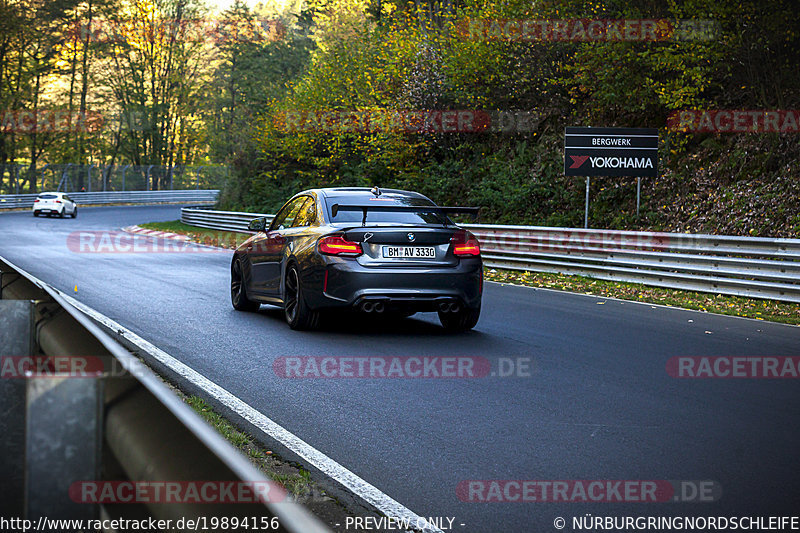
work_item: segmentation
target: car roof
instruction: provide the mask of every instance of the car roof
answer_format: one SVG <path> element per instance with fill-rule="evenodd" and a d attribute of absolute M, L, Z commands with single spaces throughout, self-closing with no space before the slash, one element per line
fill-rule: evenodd
<path fill-rule="evenodd" d="M 327 197 L 344 198 L 353 200 L 367 198 L 375 198 L 371 188 L 363 187 L 337 187 L 335 188 L 324 188 L 315 190 L 322 196 Z M 416 198 L 430 201 L 433 203 L 429 198 L 419 193 L 411 191 L 396 189 L 386 189 L 380 188 L 381 195 L 388 194 L 395 196 L 410 198 Z"/>

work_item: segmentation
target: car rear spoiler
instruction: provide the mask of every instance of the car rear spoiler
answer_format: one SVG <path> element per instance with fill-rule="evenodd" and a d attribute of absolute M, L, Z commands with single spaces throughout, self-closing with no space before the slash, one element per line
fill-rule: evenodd
<path fill-rule="evenodd" d="M 430 206 L 390 205 L 353 205 L 347 204 L 343 205 L 338 203 L 331 206 L 331 214 L 334 219 L 340 211 L 360 211 L 363 213 L 362 222 L 362 226 L 366 226 L 366 219 L 368 211 L 379 212 L 431 212 L 445 215 L 445 221 L 444 225 L 447 226 L 447 214 L 455 214 L 459 213 L 472 215 L 473 219 L 477 218 L 480 208 L 478 207 L 452 207 Z"/>

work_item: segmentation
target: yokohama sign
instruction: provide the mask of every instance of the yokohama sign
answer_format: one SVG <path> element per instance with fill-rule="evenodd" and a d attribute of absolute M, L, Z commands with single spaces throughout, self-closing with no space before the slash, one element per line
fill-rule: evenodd
<path fill-rule="evenodd" d="M 658 152 L 658 134 L 656 129 L 642 128 L 599 128 L 567 127 L 565 133 L 565 175 L 580 176 L 613 176 L 652 177 L 657 176 Z"/>

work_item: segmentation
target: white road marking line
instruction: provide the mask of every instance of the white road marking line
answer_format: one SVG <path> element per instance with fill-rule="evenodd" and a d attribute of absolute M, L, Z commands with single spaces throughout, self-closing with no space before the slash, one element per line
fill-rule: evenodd
<path fill-rule="evenodd" d="M 427 525 L 414 530 L 428 533 L 443 533 L 442 530 L 430 524 L 424 519 L 352 472 L 348 469 L 316 449 L 237 397 L 193 369 L 111 319 L 62 292 L 58 291 L 63 298 L 86 315 L 123 336 L 138 347 L 182 377 L 202 389 L 266 434 L 291 450 L 310 464 L 366 501 L 388 517 L 393 517 L 404 523 Z"/>

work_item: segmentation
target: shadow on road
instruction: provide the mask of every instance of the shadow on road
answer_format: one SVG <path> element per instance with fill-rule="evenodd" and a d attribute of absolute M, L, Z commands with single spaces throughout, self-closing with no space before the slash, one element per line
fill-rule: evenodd
<path fill-rule="evenodd" d="M 479 336 L 480 332 L 476 330 L 464 332 L 450 332 L 443 329 L 439 324 L 435 313 L 418 313 L 410 317 L 391 315 L 374 316 L 345 310 L 324 313 L 321 318 L 319 327 L 311 332 L 295 332 L 299 334 L 316 333 L 366 336 L 383 335 L 406 335 L 444 337 Z M 287 329 L 282 309 L 263 304 L 258 314 L 283 323 Z M 435 322 L 430 322 L 421 318 L 432 318 Z M 481 328 L 479 322 L 477 328 Z"/>

